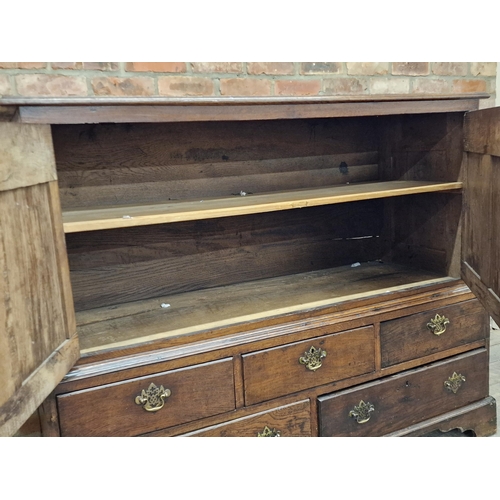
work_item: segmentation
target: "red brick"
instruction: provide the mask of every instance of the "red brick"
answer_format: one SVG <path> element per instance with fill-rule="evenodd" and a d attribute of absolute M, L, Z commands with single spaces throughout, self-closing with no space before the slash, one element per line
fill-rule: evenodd
<path fill-rule="evenodd" d="M 379 94 L 405 94 L 409 93 L 410 87 L 410 79 L 406 78 L 381 78 L 373 78 L 369 80 L 369 86 L 370 94 L 378 95 Z"/>
<path fill-rule="evenodd" d="M 247 62 L 247 71 L 249 74 L 258 75 L 262 74 L 269 75 L 293 75 L 295 72 L 295 68 L 293 62 Z"/>
<path fill-rule="evenodd" d="M 78 69 L 83 69 L 83 62 L 51 62 L 50 64 L 52 69 L 64 69 L 62 70 L 71 69 L 71 70 Z"/>
<path fill-rule="evenodd" d="M 385 62 L 346 62 L 347 70 L 347 74 L 352 75 L 384 75 L 388 73 L 389 69 L 389 63 Z"/>
<path fill-rule="evenodd" d="M 50 62 L 52 69 L 75 70 L 86 70 L 109 71 L 115 71 L 119 70 L 119 63 L 115 62 Z"/>
<path fill-rule="evenodd" d="M 159 94 L 167 96 L 209 96 L 214 94 L 214 84 L 212 79 L 199 77 L 177 76 L 170 77 L 159 77 L 158 82 Z"/>
<path fill-rule="evenodd" d="M 300 73 L 303 74 L 339 74 L 343 72 L 342 67 L 342 63 L 336 62 L 301 62 Z"/>
<path fill-rule="evenodd" d="M 0 69 L 42 69 L 46 68 L 47 62 L 2 62 L 0 65 Z"/>
<path fill-rule="evenodd" d="M 321 80 L 277 80 L 275 83 L 275 94 L 282 96 L 299 96 L 318 95 L 321 90 L 322 85 Z"/>
<path fill-rule="evenodd" d="M 98 77 L 91 80 L 92 87 L 95 95 L 98 96 L 150 96 L 155 93 L 154 84 L 154 79 L 147 77 L 134 77 L 130 78 L 112 77 Z"/>
<path fill-rule="evenodd" d="M 497 62 L 472 62 L 471 65 L 471 74 L 474 76 L 496 76 L 497 70 Z"/>
<path fill-rule="evenodd" d="M 343 78 L 342 77 L 338 78 L 324 79 L 324 90 L 325 94 L 332 95 L 366 94 L 368 87 L 367 81 L 363 79 L 351 78 Z"/>
<path fill-rule="evenodd" d="M 42 74 L 23 74 L 15 76 L 18 94 L 22 96 L 87 96 L 87 85 L 84 77 L 76 76 L 69 76 Z"/>
<path fill-rule="evenodd" d="M 186 72 L 186 62 L 127 62 L 125 67 L 126 71 L 139 72 L 151 72 L 174 73 L 182 73 Z"/>
<path fill-rule="evenodd" d="M 484 92 L 487 90 L 486 83 L 484 80 L 467 80 L 453 80 L 453 92 L 458 93 Z"/>
<path fill-rule="evenodd" d="M 268 80 L 253 78 L 234 78 L 230 79 L 220 79 L 220 89 L 221 95 L 242 96 L 267 96 L 271 94 L 271 89 L 272 81 Z"/>
<path fill-rule="evenodd" d="M 444 79 L 434 78 L 415 78 L 413 81 L 413 92 L 416 93 L 439 94 L 447 94 L 451 92 L 451 85 L 450 81 Z"/>
<path fill-rule="evenodd" d="M 5 75 L 0 75 L 0 96 L 5 95 L 12 95 L 12 87 L 10 83 L 9 76 L 4 74 Z"/>
<path fill-rule="evenodd" d="M 412 76 L 429 75 L 429 62 L 392 62 L 392 74 L 397 75 L 405 75 Z"/>
<path fill-rule="evenodd" d="M 243 72 L 243 63 L 239 62 L 192 62 L 191 65 L 193 72 L 198 73 L 239 73 Z"/>
<path fill-rule="evenodd" d="M 465 76 L 467 73 L 467 62 L 433 62 L 432 65 L 432 72 L 436 75 L 449 76 L 447 75 L 456 76 Z"/>

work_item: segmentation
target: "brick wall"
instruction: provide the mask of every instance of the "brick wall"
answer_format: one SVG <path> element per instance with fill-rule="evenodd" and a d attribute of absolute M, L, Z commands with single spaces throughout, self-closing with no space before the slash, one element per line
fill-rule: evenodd
<path fill-rule="evenodd" d="M 0 63 L 0 96 L 163 96 L 168 97 L 191 96 L 300 96 L 323 95 L 410 94 L 443 94 L 477 92 L 487 92 L 495 97 L 496 69 L 495 62 L 326 62 L 223 62 L 219 63 L 201 62 L 70 62 L 10 63 Z"/>

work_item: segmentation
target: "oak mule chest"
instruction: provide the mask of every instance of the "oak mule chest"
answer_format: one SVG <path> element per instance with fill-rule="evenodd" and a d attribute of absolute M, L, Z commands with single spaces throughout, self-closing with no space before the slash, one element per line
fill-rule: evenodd
<path fill-rule="evenodd" d="M 38 407 L 44 436 L 404 436 L 459 429 L 481 436 L 496 433 L 496 405 L 488 394 L 489 314 L 500 323 L 500 109 L 478 109 L 479 95 L 449 96 L 342 98 L 78 99 L 0 100 L 0 271 L 3 275 L 0 290 L 0 435 L 12 435 Z"/>

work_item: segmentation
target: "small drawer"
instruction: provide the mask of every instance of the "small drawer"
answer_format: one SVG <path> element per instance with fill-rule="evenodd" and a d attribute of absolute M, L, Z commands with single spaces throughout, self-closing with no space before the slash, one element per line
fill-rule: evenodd
<path fill-rule="evenodd" d="M 229 411 L 235 410 L 235 400 L 233 367 L 232 358 L 175 370 L 57 396 L 61 431 L 61 436 L 129 436 L 138 435 Z M 163 388 L 163 395 L 158 394 Z"/>
<path fill-rule="evenodd" d="M 383 380 L 370 383 L 355 388 L 318 398 L 319 405 L 320 436 L 382 436 L 456 409 L 486 397 L 488 392 L 488 355 L 485 348 L 421 368 L 401 373 Z"/>
<path fill-rule="evenodd" d="M 306 400 L 288 405 L 264 412 L 241 418 L 225 423 L 198 430 L 184 435 L 187 436 L 214 437 L 311 437 L 310 401 Z"/>
<path fill-rule="evenodd" d="M 431 354 L 486 338 L 488 334 L 489 322 L 488 315 L 477 300 L 469 301 L 381 323 L 380 332 L 382 367 L 388 366 Z"/>
<path fill-rule="evenodd" d="M 375 343 L 373 326 L 361 328 L 315 338 L 308 340 L 243 355 L 243 367 L 245 398 L 246 405 L 250 405 L 302 390 L 374 371 L 375 367 Z"/>

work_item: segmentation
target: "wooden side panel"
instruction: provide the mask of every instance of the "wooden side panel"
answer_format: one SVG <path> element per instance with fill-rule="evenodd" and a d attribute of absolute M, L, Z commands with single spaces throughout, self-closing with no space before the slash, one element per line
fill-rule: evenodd
<path fill-rule="evenodd" d="M 0 435 L 12 435 L 35 410 L 60 381 L 78 358 L 79 354 L 68 267 L 56 181 L 44 182 L 48 178 L 55 177 L 55 166 L 50 141 L 50 130 L 45 127 L 25 131 L 16 124 L 1 124 L 2 144 L 7 150 L 0 163 L 0 178 L 6 182 L 3 186 L 23 186 L 0 191 Z"/>
<path fill-rule="evenodd" d="M 381 119 L 380 136 L 380 168 L 382 180 L 462 181 L 462 177 L 463 113 L 450 113 L 441 115 L 423 115 L 393 116 Z M 417 266 L 442 272 L 455 277 L 460 276 L 461 214 L 461 195 L 444 195 L 437 193 L 404 199 L 395 199 L 393 203 L 388 202 L 385 220 L 386 258 L 402 264 Z"/>
<path fill-rule="evenodd" d="M 498 324 L 500 320 L 500 233 L 498 229 L 500 225 L 500 108 L 491 108 L 467 114 L 465 120 L 465 156 L 464 160 L 466 169 L 464 225 L 462 244 L 463 251 L 462 264 L 462 277 Z"/>

